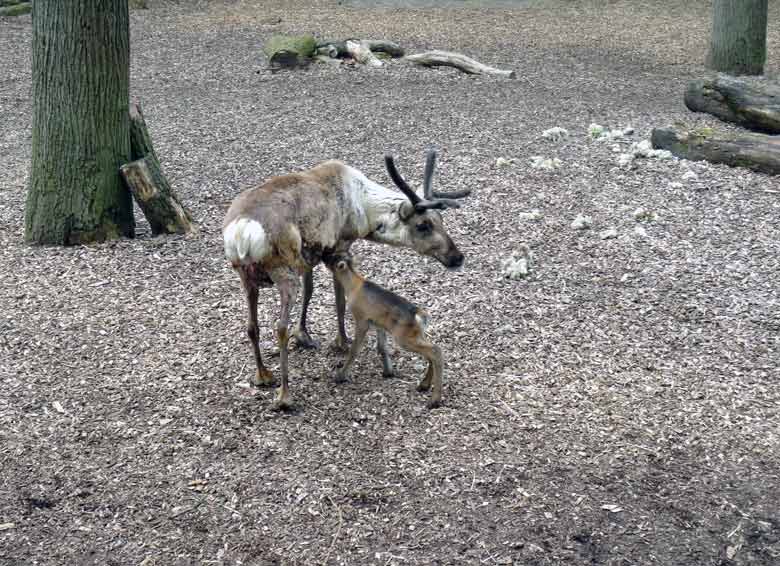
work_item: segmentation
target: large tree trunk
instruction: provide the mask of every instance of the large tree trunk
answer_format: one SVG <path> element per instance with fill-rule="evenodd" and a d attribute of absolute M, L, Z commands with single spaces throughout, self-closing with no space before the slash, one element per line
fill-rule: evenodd
<path fill-rule="evenodd" d="M 657 128 L 652 131 L 652 144 L 655 149 L 667 149 L 680 158 L 697 161 L 704 160 L 716 163 L 722 163 L 736 167 L 743 167 L 770 174 L 780 174 L 780 137 L 754 133 L 740 133 L 720 132 L 707 128 L 696 130 L 688 130 L 677 127 L 670 126 L 663 128 Z"/>
<path fill-rule="evenodd" d="M 54 0 L 36 0 L 33 5 L 33 120 L 32 163 L 25 218 L 25 239 L 30 242 L 44 244 L 78 244 L 134 235 L 135 226 L 131 196 L 123 184 L 118 168 L 130 158 L 129 112 L 129 17 L 127 0 L 81 0 L 77 2 Z"/>
<path fill-rule="evenodd" d="M 691 111 L 711 113 L 723 120 L 736 123 L 749 129 L 775 134 L 780 133 L 780 87 L 777 83 L 757 79 L 747 80 L 720 74 L 717 78 L 696 80 L 689 83 L 685 95 L 685 104 Z"/>
<path fill-rule="evenodd" d="M 712 10 L 712 27 L 710 48 L 707 64 L 712 69 L 734 75 L 762 75 L 766 56 L 766 43 L 768 0 L 714 0 Z"/>

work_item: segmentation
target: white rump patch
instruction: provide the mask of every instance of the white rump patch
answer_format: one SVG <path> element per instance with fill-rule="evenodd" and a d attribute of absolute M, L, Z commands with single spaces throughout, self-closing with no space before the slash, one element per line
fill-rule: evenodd
<path fill-rule="evenodd" d="M 240 218 L 231 222 L 225 229 L 223 235 L 226 258 L 233 263 L 254 263 L 265 257 L 271 251 L 263 226 L 257 221 L 247 218 Z"/>

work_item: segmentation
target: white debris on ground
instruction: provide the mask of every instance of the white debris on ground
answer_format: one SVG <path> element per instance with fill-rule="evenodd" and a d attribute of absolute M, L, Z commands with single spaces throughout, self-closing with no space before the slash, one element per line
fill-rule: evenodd
<path fill-rule="evenodd" d="M 495 166 L 498 168 L 509 167 L 513 162 L 513 160 L 500 157 L 496 159 Z"/>
<path fill-rule="evenodd" d="M 532 256 L 529 246 L 526 244 L 521 244 L 517 250 L 513 251 L 511 256 L 503 260 L 501 265 L 503 277 L 508 279 L 515 280 L 521 279 L 527 277 L 530 272 Z"/>
<path fill-rule="evenodd" d="M 556 126 L 546 130 L 542 132 L 542 136 L 546 139 L 550 139 L 556 142 L 568 136 L 570 132 L 564 128 Z"/>
<path fill-rule="evenodd" d="M 630 126 L 622 129 L 617 129 L 611 130 L 605 127 L 595 123 L 591 123 L 588 129 L 589 136 L 594 139 L 600 141 L 607 141 L 621 138 L 632 135 L 634 133 L 634 129 Z"/>
<path fill-rule="evenodd" d="M 683 183 L 682 183 L 678 181 L 673 181 L 669 183 L 669 188 L 674 189 L 680 189 L 683 187 Z"/>
<path fill-rule="evenodd" d="M 613 239 L 617 238 L 618 237 L 618 233 L 616 229 L 614 228 L 609 228 L 609 229 L 602 231 L 599 235 L 599 236 L 602 240 Z"/>
<path fill-rule="evenodd" d="M 625 168 L 631 167 L 637 158 L 651 158 L 663 160 L 676 159 L 670 151 L 661 149 L 653 149 L 650 140 L 643 140 L 637 143 L 632 143 L 627 152 L 621 153 L 618 157 L 618 165 Z"/>
<path fill-rule="evenodd" d="M 556 158 L 546 158 L 542 156 L 532 156 L 531 159 L 532 163 L 531 164 L 532 168 L 539 169 L 549 170 L 551 171 L 561 167 L 562 163 L 560 159 Z"/>
<path fill-rule="evenodd" d="M 641 237 L 646 238 L 648 237 L 648 234 L 644 227 L 640 226 L 636 226 L 634 229 L 635 234 Z"/>
<path fill-rule="evenodd" d="M 681 178 L 685 181 L 698 181 L 699 179 L 698 175 L 693 171 L 690 171 L 690 170 L 683 174 Z"/>
<path fill-rule="evenodd" d="M 543 216 L 541 212 L 537 209 L 534 209 L 529 212 L 522 212 L 518 214 L 519 220 L 524 221 L 537 221 L 541 220 Z"/>
<path fill-rule="evenodd" d="M 582 230 L 590 228 L 592 225 L 592 217 L 579 214 L 574 220 L 571 224 L 571 228 L 578 230 Z"/>

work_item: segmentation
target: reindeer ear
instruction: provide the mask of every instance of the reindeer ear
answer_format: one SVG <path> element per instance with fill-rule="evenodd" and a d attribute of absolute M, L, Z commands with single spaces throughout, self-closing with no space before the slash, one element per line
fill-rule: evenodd
<path fill-rule="evenodd" d="M 415 214 L 415 205 L 408 201 L 403 201 L 399 207 L 398 211 L 400 219 L 404 221 L 408 220 L 411 216 Z"/>
<path fill-rule="evenodd" d="M 347 262 L 344 260 L 339 260 L 336 265 L 336 269 L 342 271 L 347 269 Z"/>

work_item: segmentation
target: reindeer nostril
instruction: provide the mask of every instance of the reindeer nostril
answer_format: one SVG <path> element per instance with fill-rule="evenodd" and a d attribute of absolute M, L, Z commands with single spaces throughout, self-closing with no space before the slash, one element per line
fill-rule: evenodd
<path fill-rule="evenodd" d="M 448 261 L 447 267 L 453 268 L 457 268 L 462 266 L 464 262 L 464 258 L 463 254 L 456 254 L 458 255 L 451 256 Z"/>

